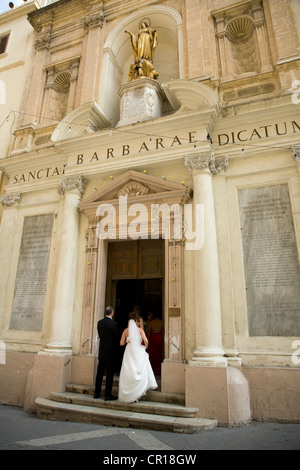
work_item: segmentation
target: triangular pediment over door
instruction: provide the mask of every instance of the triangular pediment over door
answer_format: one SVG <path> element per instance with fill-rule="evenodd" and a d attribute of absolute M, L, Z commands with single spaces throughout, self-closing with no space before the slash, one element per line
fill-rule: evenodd
<path fill-rule="evenodd" d="M 185 204 L 190 200 L 192 191 L 184 185 L 164 180 L 163 178 L 154 177 L 149 175 L 130 170 L 112 180 L 106 185 L 81 201 L 79 205 L 80 211 L 86 214 L 90 217 L 95 217 L 97 209 L 100 203 L 110 203 L 114 205 L 118 204 L 120 196 L 128 196 L 128 204 L 142 203 L 148 206 L 155 203 L 161 204 L 165 203 L 172 204 Z"/>

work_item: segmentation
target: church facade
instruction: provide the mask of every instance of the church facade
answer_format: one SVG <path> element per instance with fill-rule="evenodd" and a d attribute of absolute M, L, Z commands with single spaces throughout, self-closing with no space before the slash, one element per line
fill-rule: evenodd
<path fill-rule="evenodd" d="M 201 417 L 217 419 L 221 424 L 236 424 L 255 419 L 297 422 L 300 418 L 300 263 L 300 8 L 298 0 L 202 0 L 140 1 L 59 0 L 41 8 L 32 8 L 27 17 L 30 48 L 22 99 L 13 112 L 15 122 L 5 122 L 1 130 L 10 140 L 1 155 L 0 287 L 1 401 L 35 411 L 35 399 L 63 389 L 67 383 L 94 384 L 98 350 L 97 323 L 104 315 L 105 305 L 113 305 L 120 330 L 126 325 L 128 312 L 137 303 L 146 322 L 149 311 L 162 317 L 164 332 L 161 362 L 161 388 L 164 392 L 184 394 L 187 406 L 197 406 Z"/>

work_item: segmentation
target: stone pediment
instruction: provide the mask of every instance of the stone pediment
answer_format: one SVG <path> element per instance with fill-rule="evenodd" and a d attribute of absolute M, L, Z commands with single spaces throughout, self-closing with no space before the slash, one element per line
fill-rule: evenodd
<path fill-rule="evenodd" d="M 95 215 L 98 205 L 104 202 L 118 204 L 120 196 L 127 196 L 130 203 L 142 202 L 146 204 L 153 203 L 157 203 L 165 201 L 172 203 L 176 202 L 182 204 L 188 201 L 191 196 L 191 190 L 184 185 L 177 183 L 167 181 L 161 178 L 154 177 L 143 173 L 130 170 L 113 180 L 103 187 L 81 201 L 79 207 L 81 211 L 90 215 Z"/>

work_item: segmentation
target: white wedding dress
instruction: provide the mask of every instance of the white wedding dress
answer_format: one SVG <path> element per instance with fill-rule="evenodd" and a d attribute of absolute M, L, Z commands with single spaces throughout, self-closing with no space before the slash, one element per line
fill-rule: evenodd
<path fill-rule="evenodd" d="M 119 400 L 122 402 L 131 403 L 139 399 L 144 395 L 145 395 L 148 389 L 156 389 L 158 386 L 149 360 L 149 356 L 144 345 L 142 347 L 142 339 L 137 326 L 134 320 L 130 320 L 129 325 L 129 335 L 124 355 L 119 380 Z"/>

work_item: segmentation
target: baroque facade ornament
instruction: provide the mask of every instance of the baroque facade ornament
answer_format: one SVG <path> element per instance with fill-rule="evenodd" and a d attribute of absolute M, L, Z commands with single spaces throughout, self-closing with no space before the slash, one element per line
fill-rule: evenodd
<path fill-rule="evenodd" d="M 83 21 L 83 26 L 85 30 L 87 30 L 98 27 L 102 28 L 105 20 L 103 11 L 101 9 L 100 13 L 99 11 L 93 14 L 91 14 L 85 17 Z"/>
<path fill-rule="evenodd" d="M 76 175 L 74 176 L 69 176 L 60 179 L 58 187 L 58 193 L 63 195 L 68 191 L 75 190 L 73 189 L 78 189 L 81 195 L 84 193 L 85 188 L 86 184 L 86 180 L 84 179 L 82 175 Z"/>
<path fill-rule="evenodd" d="M 209 165 L 211 173 L 214 175 L 218 174 L 219 173 L 223 170 L 227 170 L 228 166 L 228 158 L 226 155 L 225 157 L 221 157 L 217 159 L 213 158 Z"/>
<path fill-rule="evenodd" d="M 209 168 L 210 172 L 215 175 L 228 168 L 228 157 L 223 157 L 215 159 L 213 152 L 207 152 L 199 154 L 187 156 L 185 158 L 185 165 L 192 176 L 195 170 L 203 170 Z"/>
<path fill-rule="evenodd" d="M 121 196 L 133 197 L 142 195 L 146 195 L 150 193 L 150 188 L 138 182 L 134 181 L 126 184 L 119 190 L 118 194 L 119 198 Z"/>
<path fill-rule="evenodd" d="M 300 159 L 300 146 L 295 146 L 293 147 L 292 148 L 292 155 L 294 159 L 298 162 Z"/>
<path fill-rule="evenodd" d="M 48 49 L 49 49 L 51 41 L 51 36 L 50 32 L 48 32 L 46 33 L 41 34 L 35 39 L 34 43 L 34 47 L 36 50 L 40 50 L 45 48 Z"/>
<path fill-rule="evenodd" d="M 7 194 L 0 196 L 0 201 L 3 206 L 10 207 L 17 203 L 19 203 L 21 200 L 21 193 L 15 193 L 11 194 Z"/>

